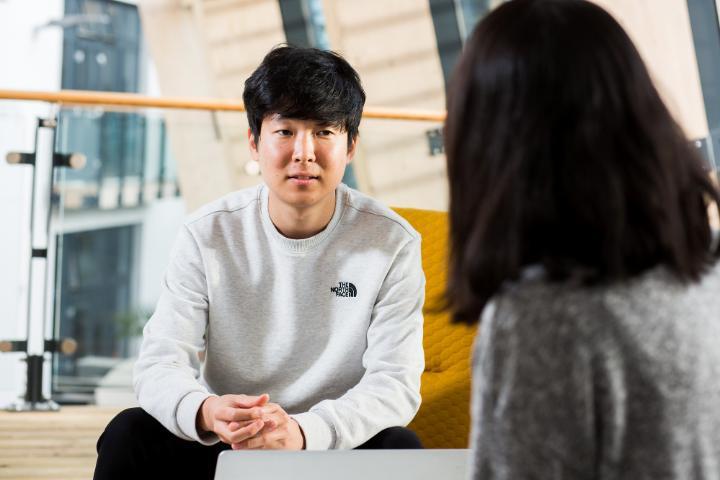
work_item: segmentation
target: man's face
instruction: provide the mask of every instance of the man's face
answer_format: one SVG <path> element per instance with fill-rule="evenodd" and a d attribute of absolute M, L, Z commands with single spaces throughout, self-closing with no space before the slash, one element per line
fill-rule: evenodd
<path fill-rule="evenodd" d="M 346 166 L 352 159 L 355 149 L 355 142 L 348 148 L 347 134 L 338 127 L 323 125 L 311 120 L 301 120 L 285 118 L 275 114 L 266 117 L 262 123 L 259 141 L 255 142 L 253 135 L 248 131 L 251 154 L 254 159 L 259 162 L 263 179 L 269 188 L 271 201 L 279 207 L 288 207 L 299 209 L 328 207 L 335 200 L 334 191 L 342 179 Z"/>

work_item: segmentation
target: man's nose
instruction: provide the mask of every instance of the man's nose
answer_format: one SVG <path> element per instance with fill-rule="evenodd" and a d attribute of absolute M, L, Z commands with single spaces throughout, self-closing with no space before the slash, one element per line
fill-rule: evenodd
<path fill-rule="evenodd" d="M 297 134 L 294 146 L 293 161 L 300 162 L 304 161 L 311 162 L 315 162 L 314 143 L 314 138 L 311 132 L 301 132 Z"/>

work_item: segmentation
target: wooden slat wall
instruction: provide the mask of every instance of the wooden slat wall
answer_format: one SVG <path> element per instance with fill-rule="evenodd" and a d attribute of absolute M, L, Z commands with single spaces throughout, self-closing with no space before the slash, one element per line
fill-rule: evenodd
<path fill-rule="evenodd" d="M 705 138 L 708 134 L 708 127 L 689 15 L 687 1 L 683 0 L 593 0 L 612 14 L 626 30 L 643 57 L 652 75 L 657 88 L 671 111 L 690 139 Z"/>
<path fill-rule="evenodd" d="M 68 406 L 62 408 L 60 412 L 0 412 L 0 479 L 48 479 L 60 480 L 81 479 L 86 480 L 92 478 L 96 458 L 95 445 L 100 434 L 111 419 L 119 410 L 115 408 L 109 408 Z"/>

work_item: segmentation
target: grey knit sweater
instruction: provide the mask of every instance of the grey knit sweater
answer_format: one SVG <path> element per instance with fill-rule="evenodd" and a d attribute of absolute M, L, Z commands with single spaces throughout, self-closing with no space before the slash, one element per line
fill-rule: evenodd
<path fill-rule="evenodd" d="M 720 480 L 720 266 L 713 268 L 699 284 L 683 285 L 661 267 L 620 285 L 592 288 L 547 283 L 540 270 L 506 289 L 484 311 L 475 351 L 473 390 L 473 479 L 528 479 L 622 479 L 635 480 L 687 479 Z"/>

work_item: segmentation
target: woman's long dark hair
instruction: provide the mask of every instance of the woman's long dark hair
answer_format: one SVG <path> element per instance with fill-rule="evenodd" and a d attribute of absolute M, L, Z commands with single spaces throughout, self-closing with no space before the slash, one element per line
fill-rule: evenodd
<path fill-rule="evenodd" d="M 638 52 L 619 24 L 601 8 L 584 0 L 512 0 L 497 8 L 477 26 L 463 53 L 449 90 L 445 136 L 450 192 L 451 259 L 447 297 L 455 320 L 475 323 L 485 305 L 505 281 L 518 278 L 525 265 L 542 264 L 551 280 L 561 281 L 582 273 L 586 283 L 624 280 L 663 263 L 683 281 L 695 281 L 718 259 L 720 249 L 710 252 L 712 237 L 707 208 L 711 202 L 720 204 L 720 196 L 698 156 L 663 103 Z"/>

